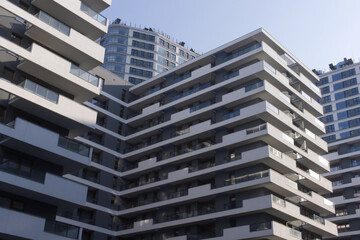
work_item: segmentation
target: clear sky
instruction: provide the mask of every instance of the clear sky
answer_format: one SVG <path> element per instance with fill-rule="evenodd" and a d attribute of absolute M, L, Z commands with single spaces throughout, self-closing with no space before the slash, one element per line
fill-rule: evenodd
<path fill-rule="evenodd" d="M 119 18 L 128 24 L 154 28 L 171 36 L 174 40 L 183 41 L 189 46 L 200 52 L 204 53 L 258 28 L 262 27 L 283 45 L 301 61 L 311 69 L 328 70 L 328 64 L 341 62 L 344 57 L 351 58 L 358 63 L 360 58 L 360 0 L 175 0 L 112 0 L 112 6 L 106 10 L 102 14 L 112 20 Z"/>

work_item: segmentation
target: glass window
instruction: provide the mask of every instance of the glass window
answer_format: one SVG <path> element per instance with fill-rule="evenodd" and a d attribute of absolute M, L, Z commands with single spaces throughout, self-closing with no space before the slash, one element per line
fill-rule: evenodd
<path fill-rule="evenodd" d="M 357 86 L 356 88 L 354 88 L 341 92 L 335 94 L 335 100 L 337 100 L 351 96 L 356 95 L 359 93 Z"/>
<path fill-rule="evenodd" d="M 315 84 L 317 86 L 323 85 L 328 83 L 329 81 L 328 77 L 323 77 L 325 78 L 321 78 L 320 81 Z"/>
<path fill-rule="evenodd" d="M 159 44 L 163 46 L 165 45 L 165 41 L 164 40 L 160 38 L 159 40 Z"/>
<path fill-rule="evenodd" d="M 158 62 L 162 64 L 164 64 L 165 60 L 163 57 L 159 56 L 158 57 Z"/>
<path fill-rule="evenodd" d="M 179 61 L 177 61 L 181 64 L 185 62 L 185 60 L 179 57 Z"/>
<path fill-rule="evenodd" d="M 322 94 L 326 94 L 330 92 L 330 87 L 328 86 L 321 88 L 321 92 Z"/>
<path fill-rule="evenodd" d="M 334 84 L 334 91 L 344 88 L 346 88 L 357 84 L 357 79 L 355 78 L 354 78 L 338 83 Z"/>
<path fill-rule="evenodd" d="M 320 103 L 324 104 L 325 103 L 331 102 L 331 96 L 329 95 L 327 96 L 325 96 L 320 99 Z"/>
<path fill-rule="evenodd" d="M 324 112 L 325 113 L 323 114 L 328 113 L 332 111 L 332 105 L 328 105 L 323 107 Z"/>
<path fill-rule="evenodd" d="M 154 59 L 154 54 L 149 52 L 141 51 L 136 49 L 132 49 L 131 51 L 131 55 L 140 57 L 148 59 Z"/>
<path fill-rule="evenodd" d="M 172 61 L 176 61 L 176 55 L 175 54 L 171 54 L 171 59 Z"/>
<path fill-rule="evenodd" d="M 331 136 L 323 137 L 322 139 L 327 142 L 332 142 L 336 140 L 336 135 L 329 135 Z"/>
<path fill-rule="evenodd" d="M 125 55 L 127 51 L 127 47 L 122 45 L 109 45 L 105 47 L 105 53 L 114 52 L 121 53 L 125 53 Z"/>
<path fill-rule="evenodd" d="M 335 81 L 343 79 L 348 77 L 353 76 L 356 74 L 355 69 L 350 69 L 345 71 L 332 75 L 333 82 L 334 81 Z"/>
<path fill-rule="evenodd" d="M 134 40 L 132 42 L 132 46 L 148 50 L 154 51 L 155 47 L 155 45 L 147 43 Z"/>
<path fill-rule="evenodd" d="M 103 61 L 108 62 L 118 62 L 125 63 L 126 61 L 126 57 L 125 55 L 117 54 L 108 54 L 106 55 L 105 56 L 105 60 Z"/>
<path fill-rule="evenodd" d="M 335 128 L 333 124 L 331 125 L 326 126 L 326 133 L 330 133 L 335 131 Z"/>
<path fill-rule="evenodd" d="M 159 48 L 158 50 L 159 54 L 164 55 L 165 55 L 165 49 L 160 47 Z"/>
<path fill-rule="evenodd" d="M 185 52 L 181 49 L 179 49 L 179 53 L 181 56 L 185 56 Z"/>
<path fill-rule="evenodd" d="M 128 43 L 128 38 L 126 37 L 118 36 L 112 35 L 114 36 L 109 36 L 104 39 L 101 41 L 101 45 L 103 46 L 110 43 L 117 43 L 127 45 Z"/>
<path fill-rule="evenodd" d="M 171 51 L 176 52 L 176 46 L 172 45 L 171 46 Z"/>
<path fill-rule="evenodd" d="M 329 116 L 325 116 L 320 119 L 323 123 L 327 123 L 335 121 L 333 119 L 333 115 L 327 115 Z"/>
<path fill-rule="evenodd" d="M 176 64 L 175 66 L 175 63 L 170 62 L 170 68 L 175 68 Z"/>
<path fill-rule="evenodd" d="M 110 71 L 123 72 L 125 72 L 125 66 L 124 64 L 114 63 L 106 63 L 102 66 L 106 69 Z"/>
<path fill-rule="evenodd" d="M 133 33 L 133 37 L 136 38 L 145 40 L 153 42 L 155 42 L 155 36 L 147 34 L 134 31 Z"/>
<path fill-rule="evenodd" d="M 129 31 L 128 28 L 125 28 L 117 26 L 110 26 L 108 32 L 108 34 L 118 34 L 127 36 L 129 35 Z"/>
<path fill-rule="evenodd" d="M 145 80 L 137 78 L 131 77 L 129 77 L 129 82 L 136 85 L 137 84 L 138 84 L 144 81 Z"/>

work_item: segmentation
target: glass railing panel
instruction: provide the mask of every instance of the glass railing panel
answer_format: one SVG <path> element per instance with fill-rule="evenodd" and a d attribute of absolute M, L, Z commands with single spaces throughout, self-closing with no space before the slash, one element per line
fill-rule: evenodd
<path fill-rule="evenodd" d="M 223 62 L 225 62 L 242 55 L 247 53 L 251 51 L 261 47 L 261 43 L 256 43 L 254 44 L 249 46 L 245 48 L 238 50 L 234 52 L 230 55 L 226 57 L 223 58 Z"/>
<path fill-rule="evenodd" d="M 250 232 L 259 231 L 272 229 L 272 223 L 270 222 L 262 222 L 264 223 L 250 224 L 249 229 L 250 227 Z"/>
<path fill-rule="evenodd" d="M 277 204 L 283 207 L 287 206 L 286 205 L 286 204 L 285 200 L 282 199 L 276 196 L 272 195 L 272 201 Z"/>
<path fill-rule="evenodd" d="M 236 110 L 238 111 L 234 111 L 223 115 L 222 120 L 226 120 L 240 115 L 240 110 Z"/>
<path fill-rule="evenodd" d="M 85 13 L 91 17 L 104 25 L 106 25 L 107 21 L 107 19 L 103 16 L 92 9 L 83 3 L 81 3 L 81 5 L 80 10 Z"/>
<path fill-rule="evenodd" d="M 300 231 L 290 228 L 289 231 L 290 235 L 296 238 L 301 239 L 302 239 L 302 235 Z"/>
<path fill-rule="evenodd" d="M 264 85 L 263 81 L 262 81 L 246 86 L 245 88 L 245 92 L 247 92 L 258 88 L 263 86 Z"/>
<path fill-rule="evenodd" d="M 264 124 L 266 123 L 262 124 L 258 126 L 251 128 L 246 129 L 246 133 L 247 135 L 250 134 L 258 132 L 266 129 L 266 124 Z"/>
<path fill-rule="evenodd" d="M 23 87 L 24 89 L 33 93 L 52 102 L 56 103 L 58 102 L 59 94 L 50 90 L 46 88 L 27 79 L 26 80 L 22 82 L 19 86 Z"/>
<path fill-rule="evenodd" d="M 62 136 L 59 136 L 58 146 L 68 150 L 79 154 L 84 156 L 89 157 L 90 151 L 90 147 L 82 143 L 76 141 L 72 139 L 67 138 Z"/>
<path fill-rule="evenodd" d="M 74 226 L 69 225 L 64 223 L 57 222 L 52 220 L 46 220 L 45 225 L 44 231 L 50 233 L 65 237 L 75 239 L 77 239 L 79 234 L 79 228 Z"/>
<path fill-rule="evenodd" d="M 40 11 L 37 16 L 40 20 L 44 22 L 61 32 L 67 35 L 71 34 L 70 33 L 70 27 L 66 25 L 58 20 L 52 17 L 46 13 L 42 11 Z"/>
<path fill-rule="evenodd" d="M 210 105 L 211 105 L 211 101 L 210 100 L 199 104 L 195 106 L 190 108 L 190 112 L 193 112 L 201 109 Z"/>
<path fill-rule="evenodd" d="M 94 75 L 90 74 L 90 73 L 83 70 L 77 66 L 73 64 L 71 64 L 71 67 L 70 72 L 75 75 L 81 78 L 86 81 L 95 86 L 98 86 L 99 82 L 99 77 L 97 77 Z"/>
<path fill-rule="evenodd" d="M 191 77 L 191 73 L 188 73 L 184 74 L 184 75 L 173 80 L 172 79 L 172 84 L 174 84 L 190 77 Z"/>
<path fill-rule="evenodd" d="M 239 69 L 238 71 L 225 75 L 224 75 L 222 79 L 223 81 L 226 80 L 230 79 L 239 75 Z"/>
<path fill-rule="evenodd" d="M 176 95 L 172 97 L 172 101 L 175 101 L 176 100 L 192 94 L 199 91 L 204 89 L 212 85 L 210 84 L 212 83 L 208 82 L 206 83 L 201 85 L 195 88 L 184 92 L 180 94 Z"/>

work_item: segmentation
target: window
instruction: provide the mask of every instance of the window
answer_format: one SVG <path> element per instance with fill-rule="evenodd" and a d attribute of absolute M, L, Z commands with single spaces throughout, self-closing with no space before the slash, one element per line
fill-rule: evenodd
<path fill-rule="evenodd" d="M 340 133 L 340 137 L 343 138 L 351 137 L 352 136 L 356 136 L 360 135 L 360 129 L 355 129 L 357 130 L 353 130 L 346 132 Z"/>
<path fill-rule="evenodd" d="M 159 40 L 159 44 L 163 46 L 165 46 L 165 41 L 164 40 L 160 38 Z"/>
<path fill-rule="evenodd" d="M 175 54 L 171 54 L 171 60 L 176 61 L 176 55 Z"/>
<path fill-rule="evenodd" d="M 151 78 L 153 74 L 151 71 L 148 71 L 144 70 L 131 67 L 130 68 L 130 74 L 132 74 L 145 77 L 147 78 Z"/>
<path fill-rule="evenodd" d="M 133 49 L 132 48 L 131 55 L 140 57 L 148 59 L 154 59 L 154 54 L 149 52 L 141 51 L 139 50 Z"/>
<path fill-rule="evenodd" d="M 138 42 L 140 41 L 133 40 L 132 42 L 132 46 L 148 50 L 154 51 L 155 47 L 155 45 L 143 42 Z"/>
<path fill-rule="evenodd" d="M 331 125 L 326 126 L 326 133 L 330 133 L 335 131 L 335 128 L 333 124 Z"/>
<path fill-rule="evenodd" d="M 175 63 L 170 62 L 170 68 L 175 68 L 176 64 L 175 66 Z"/>
<path fill-rule="evenodd" d="M 179 49 L 179 53 L 181 56 L 185 56 L 185 52 L 181 49 Z"/>
<path fill-rule="evenodd" d="M 341 102 L 336 103 L 336 106 L 337 110 L 342 109 L 348 107 L 349 107 L 360 104 L 360 97 L 356 97 L 356 98 L 351 99 Z"/>
<path fill-rule="evenodd" d="M 341 92 L 335 94 L 335 100 L 340 100 L 338 99 L 346 98 L 350 96 L 357 95 L 359 92 L 357 87 L 355 88 L 354 88 Z"/>
<path fill-rule="evenodd" d="M 356 118 L 358 119 L 353 119 L 351 120 L 338 123 L 339 127 L 340 130 L 350 128 L 355 127 L 360 125 L 360 118 Z"/>
<path fill-rule="evenodd" d="M 323 137 L 322 139 L 327 142 L 330 143 L 328 142 L 332 142 L 336 140 L 336 135 L 329 135 L 331 136 Z"/>
<path fill-rule="evenodd" d="M 326 103 L 331 102 L 331 96 L 329 95 L 327 96 L 325 96 L 321 98 L 319 102 L 323 104 Z"/>
<path fill-rule="evenodd" d="M 328 105 L 323 107 L 324 114 L 327 113 L 331 112 L 332 110 L 332 105 Z"/>
<path fill-rule="evenodd" d="M 334 84 L 334 91 L 344 88 L 346 88 L 357 84 L 357 79 L 355 78 L 354 78 L 338 83 Z"/>
<path fill-rule="evenodd" d="M 110 52 L 125 53 L 125 55 L 127 51 L 127 47 L 126 46 L 118 45 L 110 45 L 105 47 L 105 52 L 108 53 Z"/>
<path fill-rule="evenodd" d="M 176 52 L 176 46 L 172 45 L 171 46 L 171 51 Z"/>
<path fill-rule="evenodd" d="M 123 64 L 118 63 L 114 63 L 110 62 L 111 63 L 106 63 L 102 66 L 106 69 L 110 71 L 123 72 L 125 72 L 125 65 Z"/>
<path fill-rule="evenodd" d="M 155 42 L 155 36 L 151 35 L 138 32 L 134 31 L 133 33 L 133 37 L 136 38 L 145 40 L 153 42 Z"/>
<path fill-rule="evenodd" d="M 333 119 L 333 115 L 327 115 L 329 116 L 325 116 L 320 119 L 323 123 L 327 123 L 335 121 Z"/>
<path fill-rule="evenodd" d="M 330 87 L 328 86 L 321 88 L 321 94 L 326 94 L 330 92 Z"/>
<path fill-rule="evenodd" d="M 127 36 L 129 35 L 129 31 L 128 28 L 118 27 L 120 26 L 116 26 L 112 27 L 109 27 L 108 35 L 109 34 L 118 34 L 122 35 Z"/>
<path fill-rule="evenodd" d="M 107 44 L 113 43 L 117 43 L 127 45 L 128 43 L 128 38 L 126 37 L 121 36 L 117 36 L 113 35 L 114 36 L 109 36 L 104 39 L 101 41 L 101 45 L 103 46 Z"/>
<path fill-rule="evenodd" d="M 3 78 L 8 80 L 12 82 L 13 82 L 15 74 L 15 71 L 7 67 L 5 67 L 3 68 L 3 72 L 2 76 Z"/>
<path fill-rule="evenodd" d="M 146 61 L 133 58 L 131 58 L 130 64 L 133 65 L 142 67 L 146 68 L 153 69 L 153 63 L 151 62 Z"/>
<path fill-rule="evenodd" d="M 335 81 L 343 79 L 348 77 L 353 76 L 356 74 L 355 69 L 350 69 L 345 71 L 344 71 L 333 75 L 332 77 L 333 81 Z"/>
<path fill-rule="evenodd" d="M 105 54 L 105 58 L 104 61 L 107 62 L 118 62 L 125 63 L 126 61 L 126 57 L 125 55 L 117 54 L 107 54 L 106 56 Z"/>
<path fill-rule="evenodd" d="M 323 77 L 325 78 L 321 78 L 319 82 L 316 83 L 316 87 L 317 86 L 323 85 L 328 83 L 329 81 L 328 77 Z"/>
<path fill-rule="evenodd" d="M 144 81 L 145 81 L 145 80 L 133 77 L 129 77 L 129 82 L 135 85 L 140 83 Z"/>

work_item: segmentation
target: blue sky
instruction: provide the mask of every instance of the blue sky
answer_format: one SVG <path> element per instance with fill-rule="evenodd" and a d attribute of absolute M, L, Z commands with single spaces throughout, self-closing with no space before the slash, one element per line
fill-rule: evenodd
<path fill-rule="evenodd" d="M 155 28 L 171 36 L 176 40 L 185 42 L 190 47 L 204 53 L 234 39 L 261 27 L 266 30 L 300 60 L 311 69 L 328 70 L 328 64 L 340 62 L 344 57 L 351 58 L 357 63 L 360 58 L 360 0 L 175 0 L 112 0 L 112 6 L 106 10 L 102 14 L 112 20 L 119 18 L 128 24 Z"/>

